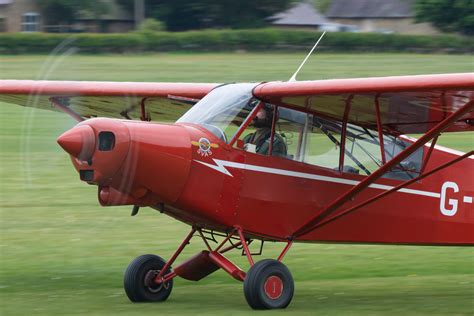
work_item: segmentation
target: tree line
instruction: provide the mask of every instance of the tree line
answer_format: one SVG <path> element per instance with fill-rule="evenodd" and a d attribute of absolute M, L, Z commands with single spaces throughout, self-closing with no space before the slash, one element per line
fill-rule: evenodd
<path fill-rule="evenodd" d="M 288 8 L 295 1 L 293 0 L 208 0 L 145 0 L 145 17 L 162 21 L 168 31 L 179 31 L 210 28 L 254 28 L 267 26 L 269 17 Z M 60 24 L 71 24 L 84 13 L 97 18 L 107 12 L 107 3 L 95 0 L 84 0 L 80 1 L 74 0 L 37 0 L 47 24 L 51 25 Z M 129 13 L 134 11 L 134 0 L 116 0 L 116 3 Z"/>
<path fill-rule="evenodd" d="M 290 7 L 296 0 L 185 0 L 145 0 L 145 17 L 160 20 L 168 31 L 180 31 L 213 28 L 254 28 L 266 26 L 270 23 L 269 17 Z M 474 35 L 474 0 L 416 0 L 414 8 L 415 18 L 418 22 L 429 22 L 442 31 L 447 32 L 456 32 L 467 35 Z M 36 0 L 48 25 L 71 24 L 82 14 L 86 13 L 90 16 L 98 19 L 108 11 L 107 3 L 100 0 Z M 116 0 L 117 5 L 129 12 L 134 12 L 134 0 Z M 319 8 L 327 8 L 332 0 L 313 0 L 320 4 Z"/>

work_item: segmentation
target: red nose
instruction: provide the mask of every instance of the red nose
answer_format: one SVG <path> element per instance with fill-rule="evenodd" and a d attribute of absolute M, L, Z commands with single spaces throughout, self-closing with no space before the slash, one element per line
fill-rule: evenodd
<path fill-rule="evenodd" d="M 70 130 L 62 134 L 57 140 L 58 144 L 67 152 L 71 155 L 81 160 L 85 161 L 91 159 L 93 155 L 95 147 L 95 135 L 93 129 L 88 125 L 82 125 L 73 128 Z"/>

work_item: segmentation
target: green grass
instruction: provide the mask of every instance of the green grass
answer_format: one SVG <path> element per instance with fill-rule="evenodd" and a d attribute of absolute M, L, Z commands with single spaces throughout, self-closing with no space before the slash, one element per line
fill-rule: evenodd
<path fill-rule="evenodd" d="M 148 209 L 143 209 L 137 217 L 130 218 L 130 207 L 101 208 L 96 200 L 96 188 L 81 183 L 67 156 L 55 143 L 56 136 L 74 125 L 74 121 L 63 114 L 0 104 L 0 311 L 2 315 L 101 314 L 141 315 L 150 314 L 218 314 L 241 315 L 251 313 L 243 296 L 242 286 L 220 270 L 198 284 L 177 278 L 170 299 L 164 304 L 131 304 L 122 290 L 123 271 L 133 258 L 144 253 L 155 253 L 168 258 L 188 230 L 187 226 Z M 258 312 L 259 315 L 281 314 L 294 315 L 380 315 L 459 314 L 472 315 L 474 311 L 474 250 L 469 247 L 431 247 L 323 244 L 295 244 L 285 259 L 295 279 L 296 289 L 292 305 L 285 311 Z M 159 81 L 202 81 L 209 82 L 288 79 L 302 58 L 300 54 L 171 54 L 136 56 L 78 56 L 56 57 L 46 64 L 47 56 L 1 56 L 0 78 L 36 79 Z M 471 56 L 405 55 L 316 55 L 302 72 L 301 79 L 473 71 Z M 440 143 L 464 151 L 473 148 L 473 134 L 457 133 L 441 137 Z M 265 257 L 274 258 L 283 246 L 279 244 L 268 244 L 265 249 Z M 184 258 L 197 252 L 203 246 L 196 239 L 185 252 Z M 239 253 L 232 256 L 243 269 L 249 267 Z"/>
<path fill-rule="evenodd" d="M 0 56 L 0 78 L 17 79 L 89 80 L 144 81 L 233 82 L 252 81 L 288 80 L 296 69 L 304 57 L 304 53 L 292 54 L 260 54 L 252 53 L 230 54 L 221 53 L 211 54 L 170 54 L 87 56 L 81 55 L 37 56 L 33 55 L 19 56 Z M 474 59 L 468 55 L 433 55 L 411 54 L 320 54 L 316 53 L 308 61 L 298 76 L 298 80 L 306 80 L 355 77 L 421 74 L 453 72 L 472 72 L 474 68 Z"/>

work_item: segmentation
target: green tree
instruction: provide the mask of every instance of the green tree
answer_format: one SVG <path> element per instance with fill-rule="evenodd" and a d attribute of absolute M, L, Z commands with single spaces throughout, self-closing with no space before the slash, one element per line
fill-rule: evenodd
<path fill-rule="evenodd" d="M 86 13 L 96 18 L 106 12 L 107 8 L 105 4 L 99 0 L 84 0 L 80 1 L 74 0 L 36 0 L 39 6 L 46 23 L 51 25 L 62 24 L 71 24 L 78 18 L 81 13 Z"/>
<path fill-rule="evenodd" d="M 73 1 L 65 0 L 38 0 L 38 4 L 46 23 L 51 25 L 60 24 L 67 24 L 74 20 L 76 15 L 74 9 L 73 4 L 72 6 Z"/>
<path fill-rule="evenodd" d="M 145 7 L 146 17 L 160 20 L 164 22 L 168 30 L 173 31 L 177 31 L 206 28 L 249 28 L 263 26 L 267 24 L 266 18 L 278 12 L 285 10 L 294 0 L 218 0 L 197 0 L 193 1 L 185 0 L 145 0 Z M 134 4 L 134 0 L 117 0 L 117 2 L 127 10 L 133 10 Z"/>
<path fill-rule="evenodd" d="M 419 22 L 429 22 L 439 29 L 445 32 L 458 32 L 467 35 L 474 35 L 474 0 L 417 0 L 415 3 L 415 8 L 416 20 Z"/>
<path fill-rule="evenodd" d="M 313 0 L 313 2 L 315 6 L 319 11 L 319 12 L 324 14 L 329 8 L 332 2 L 332 0 Z"/>

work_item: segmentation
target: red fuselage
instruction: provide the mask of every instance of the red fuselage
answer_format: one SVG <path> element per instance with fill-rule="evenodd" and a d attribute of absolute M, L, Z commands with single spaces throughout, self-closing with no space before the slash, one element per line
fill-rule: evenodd
<path fill-rule="evenodd" d="M 70 153 L 75 167 L 80 173 L 82 180 L 99 186 L 99 200 L 102 205 L 138 205 L 156 208 L 179 220 L 199 227 L 223 231 L 239 224 L 248 236 L 274 240 L 284 240 L 341 195 L 365 178 L 361 175 L 351 174 L 287 159 L 250 153 L 230 146 L 202 127 L 190 124 L 161 124 L 100 118 L 84 121 L 61 136 L 58 141 L 65 150 Z M 473 169 L 474 160 L 465 159 L 347 215 L 297 238 L 302 241 L 321 241 L 420 244 L 474 244 Z M 342 207 L 345 209 L 399 185 L 399 180 L 381 178 Z M 426 167 L 426 172 L 457 157 L 458 153 L 436 147 Z M 101 132 L 112 132 L 115 138 L 109 147 L 98 144 Z"/>

